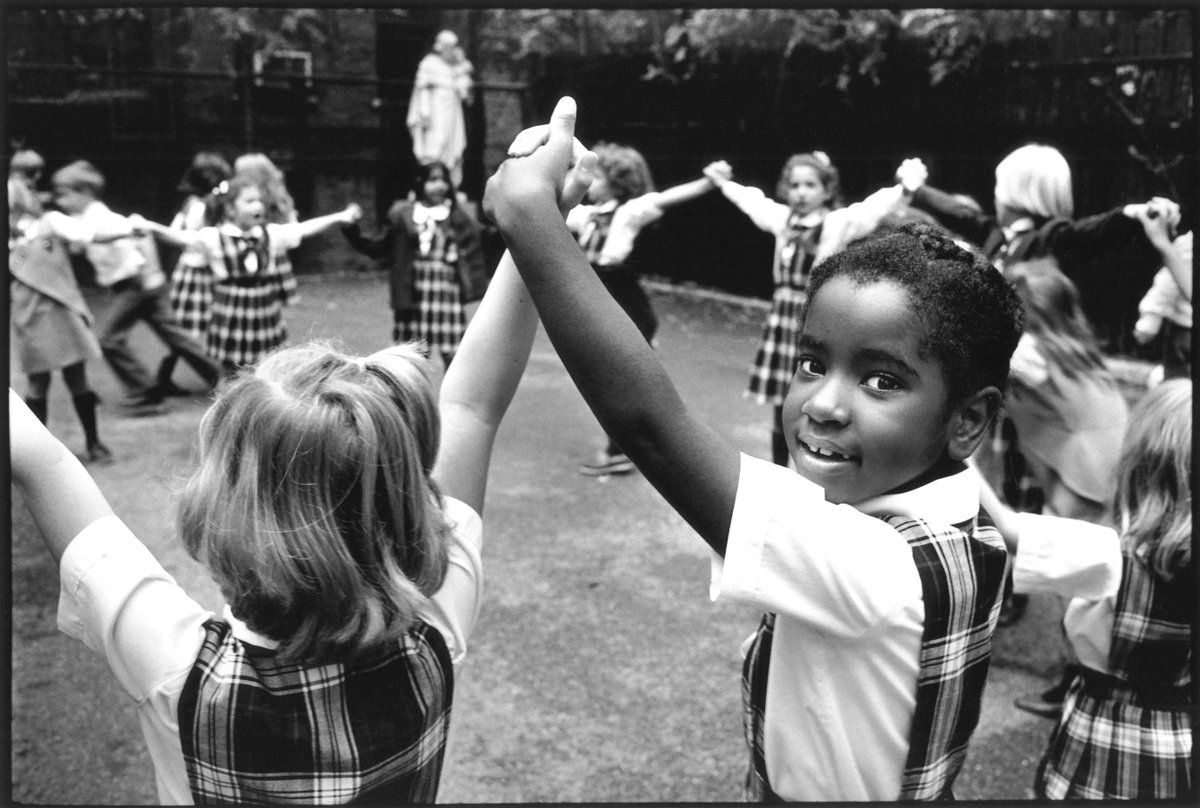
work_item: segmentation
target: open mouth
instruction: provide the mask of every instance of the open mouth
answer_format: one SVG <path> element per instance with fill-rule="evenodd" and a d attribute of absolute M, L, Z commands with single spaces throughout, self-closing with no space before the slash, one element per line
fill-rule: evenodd
<path fill-rule="evenodd" d="M 835 462 L 853 462 L 857 458 L 830 449 L 812 444 L 801 440 L 800 444 L 810 456 L 826 461 Z"/>

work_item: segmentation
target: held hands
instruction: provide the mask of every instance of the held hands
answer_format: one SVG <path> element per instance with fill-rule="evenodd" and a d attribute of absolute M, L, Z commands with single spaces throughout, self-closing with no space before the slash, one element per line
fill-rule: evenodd
<path fill-rule="evenodd" d="M 895 173 L 896 180 L 903 188 L 906 193 L 911 194 L 926 183 L 928 175 L 928 169 L 920 158 L 908 158 L 903 161 Z"/>
<path fill-rule="evenodd" d="M 341 212 L 340 217 L 341 223 L 346 224 L 353 224 L 361 220 L 363 213 L 361 206 L 356 203 L 351 203 Z"/>
<path fill-rule="evenodd" d="M 1148 238 L 1155 246 L 1161 249 L 1171 244 L 1177 226 L 1181 217 L 1179 205 L 1173 201 L 1162 197 L 1155 197 L 1143 204 L 1126 206 L 1125 213 L 1136 219 L 1142 224 Z"/>
<path fill-rule="evenodd" d="M 723 186 L 727 181 L 731 181 L 733 177 L 733 171 L 731 166 L 726 160 L 719 160 L 711 163 L 703 169 L 703 174 L 714 186 L 719 188 Z"/>
<path fill-rule="evenodd" d="M 532 127 L 519 133 L 508 150 L 508 158 L 488 181 L 483 200 L 484 212 L 502 227 L 515 216 L 533 211 L 551 200 L 562 214 L 577 205 L 590 185 L 597 171 L 597 156 L 574 137 L 576 106 L 572 98 L 564 97 L 559 100 L 548 124 Z"/>

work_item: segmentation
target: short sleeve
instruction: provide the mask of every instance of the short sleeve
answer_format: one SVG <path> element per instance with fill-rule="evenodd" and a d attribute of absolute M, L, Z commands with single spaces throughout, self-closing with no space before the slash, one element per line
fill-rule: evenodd
<path fill-rule="evenodd" d="M 441 632 L 446 642 L 454 665 L 457 669 L 464 659 L 478 617 L 483 585 L 482 556 L 482 518 L 468 505 L 447 496 L 443 501 L 445 514 L 452 529 L 447 573 L 441 587 L 432 597 L 423 618 Z"/>
<path fill-rule="evenodd" d="M 87 244 L 94 240 L 97 228 L 95 224 L 76 217 L 70 216 L 60 211 L 47 211 L 42 215 L 42 220 L 49 231 L 59 238 L 73 244 Z"/>
<path fill-rule="evenodd" d="M 724 561 L 713 554 L 711 599 L 725 599 L 751 604 L 763 610 L 788 615 L 827 634 L 852 637 L 868 631 L 922 597 L 920 580 L 906 540 L 885 522 L 846 505 L 826 503 L 823 490 L 791 470 L 744 454 Z"/>
<path fill-rule="evenodd" d="M 577 235 L 582 232 L 595 206 L 584 204 L 580 204 L 569 210 L 565 218 L 566 224 L 569 230 L 573 233 Z"/>
<path fill-rule="evenodd" d="M 1013 586 L 1017 592 L 1048 592 L 1062 597 L 1094 600 L 1115 597 L 1120 585 L 1122 564 L 1119 535 L 1113 529 L 1080 520 L 1045 515 L 1018 513 L 1017 518 L 1019 540 L 1013 568 Z"/>
<path fill-rule="evenodd" d="M 203 639 L 203 623 L 213 615 L 188 596 L 117 516 L 106 516 L 89 525 L 66 547 L 60 566 L 60 594 L 57 623 L 61 631 L 104 655 L 119 683 L 135 700 L 142 701 L 167 679 L 173 678 L 193 664 Z"/>
<path fill-rule="evenodd" d="M 266 225 L 272 244 L 271 249 L 276 254 L 294 249 L 300 245 L 303 235 L 303 229 L 300 223 L 293 222 L 284 224 L 272 223 Z"/>

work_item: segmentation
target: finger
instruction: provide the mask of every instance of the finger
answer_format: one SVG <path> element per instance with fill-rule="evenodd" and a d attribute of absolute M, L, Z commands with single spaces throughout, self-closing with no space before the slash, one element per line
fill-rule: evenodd
<path fill-rule="evenodd" d="M 523 157 L 533 153 L 538 148 L 546 142 L 549 134 L 549 125 L 541 124 L 524 130 L 517 135 L 507 152 L 507 157 Z"/>
<path fill-rule="evenodd" d="M 598 172 L 598 157 L 594 152 L 584 151 L 575 161 L 574 165 L 564 182 L 560 200 L 560 206 L 564 213 L 577 205 L 592 184 Z"/>

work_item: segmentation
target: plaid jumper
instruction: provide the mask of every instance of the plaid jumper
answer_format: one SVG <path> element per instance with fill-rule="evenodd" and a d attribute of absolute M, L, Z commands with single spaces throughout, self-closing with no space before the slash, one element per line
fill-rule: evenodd
<path fill-rule="evenodd" d="M 1035 786 L 1039 797 L 1055 799 L 1180 799 L 1191 795 L 1192 706 L 1190 666 L 1191 624 L 1195 599 L 1195 575 L 1191 569 L 1182 570 L 1169 583 L 1160 579 L 1130 550 L 1122 549 L 1122 578 L 1116 601 L 1108 675 L 1085 668 L 1069 688 L 1062 715 L 1038 769 Z"/>
<path fill-rule="evenodd" d="M 392 651 L 352 665 L 332 664 L 313 666 L 277 663 L 272 652 L 242 643 L 223 620 L 205 622 L 206 638 L 180 697 L 178 712 L 181 745 L 195 803 L 340 803 L 354 801 L 388 804 L 435 802 L 441 772 L 453 690 L 453 669 L 445 642 L 438 630 L 419 622 Z"/>
<path fill-rule="evenodd" d="M 413 255 L 412 280 L 415 309 L 395 310 L 393 337 L 396 342 L 424 340 L 431 355 L 452 355 L 458 350 L 466 325 L 466 319 L 461 284 L 457 265 L 459 261 L 458 245 L 448 221 L 427 217 L 417 224 L 417 242 Z"/>
<path fill-rule="evenodd" d="M 966 757 L 968 741 L 977 724 L 989 664 L 992 639 L 997 624 L 1007 561 L 1005 546 L 989 517 L 981 510 L 978 519 L 938 531 L 922 520 L 893 516 L 883 519 L 908 541 L 921 582 L 925 612 L 916 700 L 900 796 L 901 800 L 953 799 L 951 787 Z M 743 670 L 744 729 L 752 755 L 746 786 L 748 799 L 770 802 L 783 801 L 772 791 L 766 769 L 763 739 L 765 706 L 775 615 L 766 614 L 745 660 Z"/>
<path fill-rule="evenodd" d="M 601 263 L 601 259 L 611 226 L 619 206 L 608 208 L 599 205 L 589 216 L 578 238 L 582 250 L 595 271 L 609 293 L 631 319 L 647 341 L 651 342 L 657 332 L 658 318 L 640 282 L 638 272 L 626 263 L 610 264 Z"/>
<path fill-rule="evenodd" d="M 799 317 L 805 301 L 809 275 L 813 265 L 823 225 L 800 226 L 794 214 L 790 219 L 773 267 L 774 290 L 771 305 L 756 354 L 746 394 L 754 397 L 757 403 L 782 405 L 795 372 L 796 358 L 796 345 L 799 334 Z"/>

